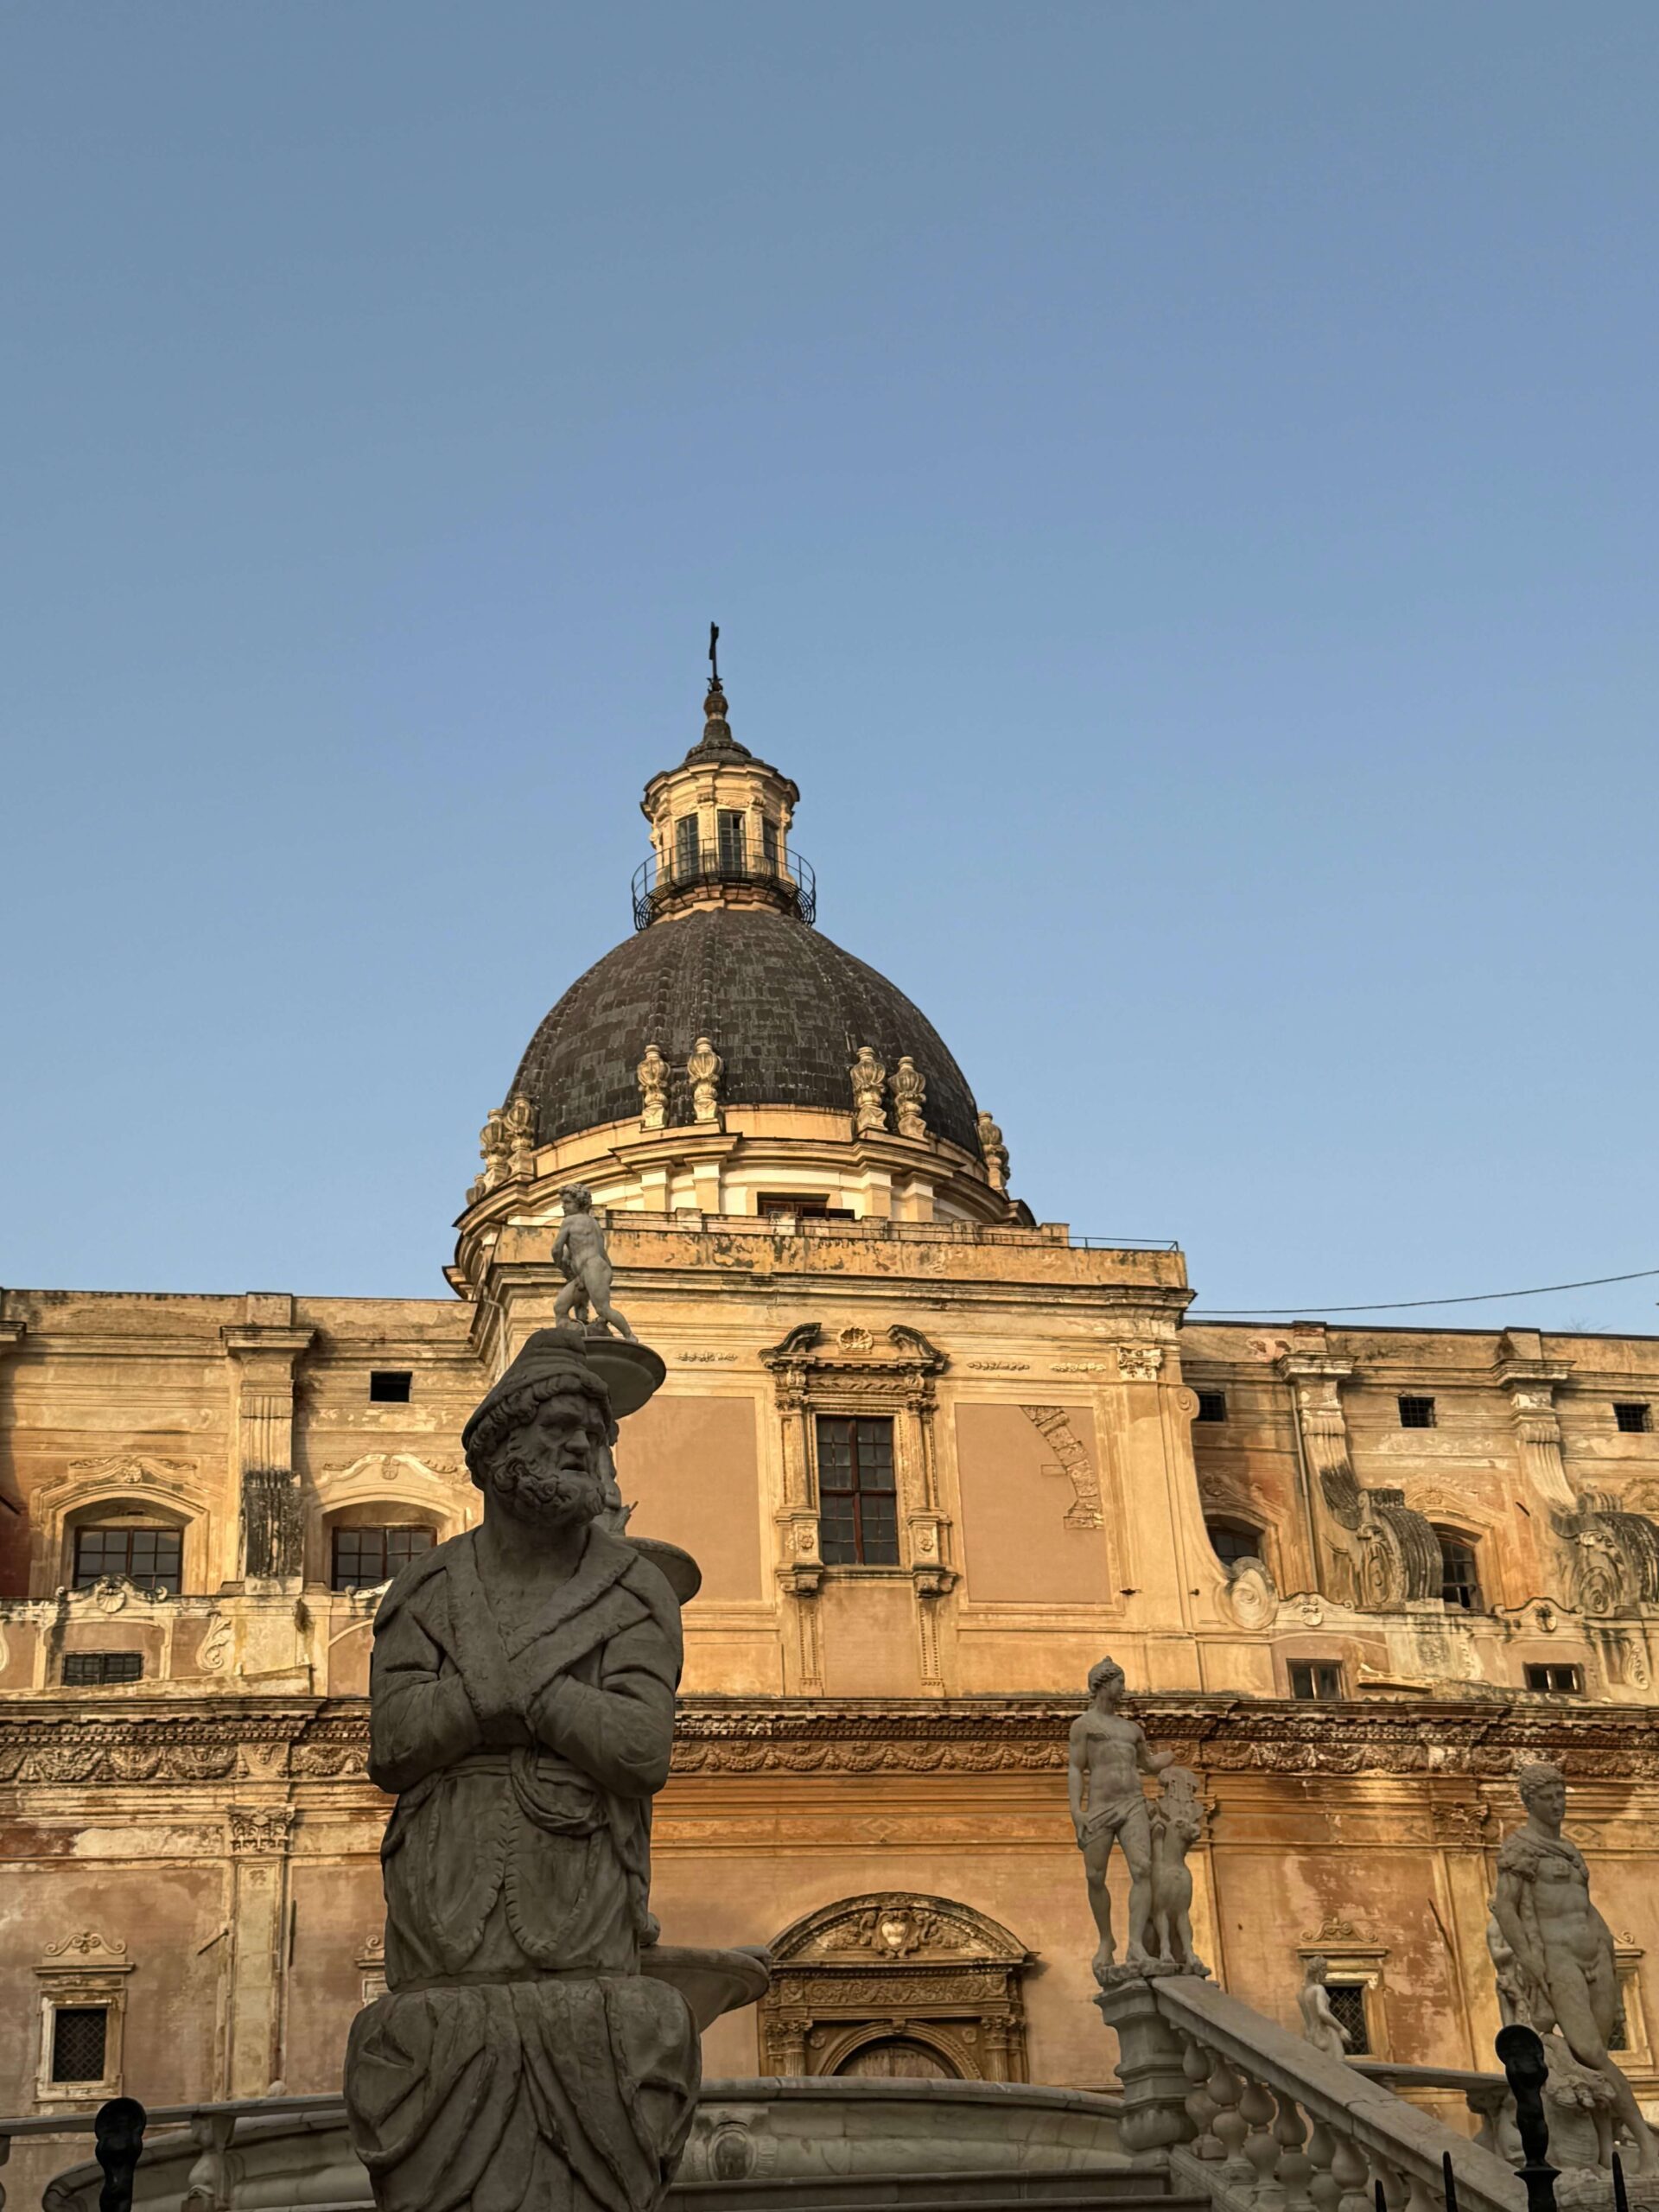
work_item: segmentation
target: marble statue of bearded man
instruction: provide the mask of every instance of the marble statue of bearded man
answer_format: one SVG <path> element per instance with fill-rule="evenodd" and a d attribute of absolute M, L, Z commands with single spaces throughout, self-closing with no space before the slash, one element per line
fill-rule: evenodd
<path fill-rule="evenodd" d="M 650 1802 L 668 1775 L 682 1641 L 678 1603 L 664 1574 L 632 1545 L 594 1523 L 605 1503 L 612 1407 L 576 1329 L 535 1333 L 462 1432 L 467 1465 L 484 1497 L 483 1522 L 414 1561 L 391 1584 L 375 1618 L 370 1777 L 397 1799 L 383 1844 L 388 1992 L 355 2018 L 344 2083 L 353 2141 L 385 2212 L 649 2212 L 671 2179 L 691 2120 L 700 2073 L 697 2030 L 679 1992 L 639 1973 L 639 1949 L 657 1935 L 648 1910 Z"/>

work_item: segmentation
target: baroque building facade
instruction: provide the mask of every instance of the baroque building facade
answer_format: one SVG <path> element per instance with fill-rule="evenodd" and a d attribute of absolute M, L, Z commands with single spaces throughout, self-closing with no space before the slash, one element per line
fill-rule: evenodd
<path fill-rule="evenodd" d="M 156 2103 L 334 2088 L 349 2018 L 380 1985 L 379 1796 L 364 1774 L 370 1624 L 381 1586 L 404 1559 L 471 1522 L 461 1425 L 563 1287 L 550 1255 L 564 1185 L 583 1183 L 607 1223 L 620 1304 L 668 1364 L 667 1385 L 626 1427 L 618 1471 L 637 1529 L 697 1557 L 676 1770 L 657 1811 L 655 1899 L 669 1941 L 772 1944 L 779 1971 L 769 1999 L 709 2033 L 711 2073 L 925 2073 L 1099 2086 L 1111 2061 L 1089 1997 L 1092 1935 L 1065 1793 L 1065 1732 L 1103 1649 L 1125 1666 L 1136 1718 L 1202 1778 L 1207 1815 L 1193 1910 L 1199 1951 L 1249 2003 L 1292 2025 L 1303 1960 L 1318 1950 L 1355 2039 L 1382 2059 L 1478 2067 L 1498 2023 L 1484 1928 L 1518 1759 L 1559 1759 L 1620 1954 L 1624 2066 L 1652 2107 L 1659 1632 L 1659 1344 L 1650 1338 L 1195 1322 L 1180 1249 L 1090 1245 L 1014 1198 L 1005 1139 L 930 1022 L 900 991 L 817 930 L 812 872 L 791 843 L 797 787 L 734 740 L 716 686 L 699 743 L 645 791 L 652 850 L 634 884 L 634 933 L 569 988 L 539 1027 L 484 1136 L 442 1300 L 8 1292 L 0 1301 L 0 2109 L 69 2115 L 119 2090 Z"/>

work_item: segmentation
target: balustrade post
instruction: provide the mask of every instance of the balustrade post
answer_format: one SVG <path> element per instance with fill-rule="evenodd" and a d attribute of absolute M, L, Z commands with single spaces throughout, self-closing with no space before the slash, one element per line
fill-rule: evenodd
<path fill-rule="evenodd" d="M 1196 2039 L 1189 2037 L 1183 2041 L 1182 2071 L 1191 2086 L 1184 2105 L 1195 2132 L 1189 2147 L 1197 2158 L 1206 2162 L 1221 2160 L 1226 2153 L 1212 2129 L 1217 2108 L 1207 2088 L 1212 2066 L 1211 2056 Z"/>
<path fill-rule="evenodd" d="M 1249 2122 L 1240 2108 L 1245 2086 L 1240 2074 L 1224 2059 L 1217 2055 L 1207 2092 L 1217 2108 L 1213 2129 L 1224 2150 L 1223 2185 L 1229 2194 L 1248 2195 L 1254 2185 L 1255 2171 L 1243 2151 L 1249 2132 Z"/>
<path fill-rule="evenodd" d="M 1276 2177 L 1281 2199 L 1289 2212 L 1306 2212 L 1313 2202 L 1309 2189 L 1315 2167 L 1307 2150 L 1308 2129 L 1295 2096 L 1282 2092 L 1278 2094 L 1278 2115 L 1273 2132 L 1281 2151 Z"/>
<path fill-rule="evenodd" d="M 222 2113 L 199 2113 L 191 2123 L 191 2139 L 199 2153 L 191 2166 L 181 2202 L 181 2212 L 229 2212 L 231 2197 L 230 2146 L 235 2129 L 235 2115 Z"/>
<path fill-rule="evenodd" d="M 1188 2083 L 1183 2070 L 1181 2040 L 1160 2013 L 1152 1988 L 1145 1980 L 1132 1980 L 1101 1992 L 1095 2000 L 1104 2021 L 1116 2031 L 1119 2042 L 1117 2073 L 1123 2094 L 1122 2140 L 1131 2152 L 1153 2151 L 1190 2141 L 1195 2129 L 1186 2109 Z"/>
<path fill-rule="evenodd" d="M 1274 2135 L 1279 2110 L 1272 2091 L 1254 2076 L 1246 2076 L 1238 2109 L 1249 2131 L 1243 2150 L 1252 2175 L 1252 2202 L 1255 2212 L 1283 2212 L 1283 2196 L 1275 2179 L 1281 2150 Z"/>
<path fill-rule="evenodd" d="M 1307 2144 L 1307 2154 L 1313 2171 L 1306 2194 L 1317 2212 L 1337 2212 L 1342 2195 L 1342 2185 L 1332 2170 L 1337 2151 L 1337 2139 L 1325 2121 L 1314 2114 Z"/>
<path fill-rule="evenodd" d="M 1344 2133 L 1337 2133 L 1331 2172 L 1340 2190 L 1337 2212 L 1372 2212 L 1369 2189 L 1370 2166 L 1367 2158 L 1351 2138 Z"/>
<path fill-rule="evenodd" d="M 10 2159 L 12 2140 L 10 2133 L 0 2133 L 0 2167 L 3 2167 Z M 0 2212 L 3 2212 L 6 2197 L 6 2191 L 3 2183 L 0 2183 Z"/>

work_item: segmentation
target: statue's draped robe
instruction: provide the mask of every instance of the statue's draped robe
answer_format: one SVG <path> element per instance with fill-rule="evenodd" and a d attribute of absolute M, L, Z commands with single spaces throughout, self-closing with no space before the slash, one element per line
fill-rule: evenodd
<path fill-rule="evenodd" d="M 638 1972 L 639 1947 L 652 1930 L 646 1909 L 651 1796 L 666 1779 L 682 1649 L 677 1604 L 658 1571 L 626 1543 L 591 1528 L 579 1569 L 526 1626 L 504 1639 L 479 1576 L 472 1535 L 461 1535 L 411 1564 L 389 1589 L 375 1621 L 370 1777 L 398 1796 L 384 1844 L 388 1994 L 359 2015 L 352 2032 L 346 2082 L 353 2140 L 374 2181 L 380 2212 L 645 2212 L 666 2184 L 689 2130 L 699 2076 L 697 2031 L 679 1993 Z"/>

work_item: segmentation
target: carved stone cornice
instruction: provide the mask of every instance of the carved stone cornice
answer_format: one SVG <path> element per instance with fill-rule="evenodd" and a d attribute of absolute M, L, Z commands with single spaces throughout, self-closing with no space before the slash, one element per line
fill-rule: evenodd
<path fill-rule="evenodd" d="M 1152 1740 L 1207 1774 L 1389 1775 L 1510 1783 L 1518 1759 L 1552 1759 L 1576 1781 L 1659 1782 L 1659 1732 L 1653 1707 L 1631 1706 L 1577 1712 L 1498 1700 L 1449 1703 L 1408 1699 L 1314 1708 L 1290 1701 L 1167 1695 L 1125 1700 Z M 686 1699 L 680 1707 L 673 1768 L 678 1775 L 1057 1773 L 1066 1763 L 1068 1731 L 1081 1706 L 1077 1698 L 1034 1697 L 892 1700 Z M 367 1783 L 368 1700 L 341 1700 L 307 1711 L 249 1711 L 250 1700 L 188 1717 L 105 1711 L 95 1719 L 68 1707 L 0 1718 L 0 1783 L 41 1786 L 219 1783 L 253 1770 L 244 1754 L 249 1747 L 287 1747 L 286 1773 L 299 1783 L 337 1783 L 378 1798 Z"/>

